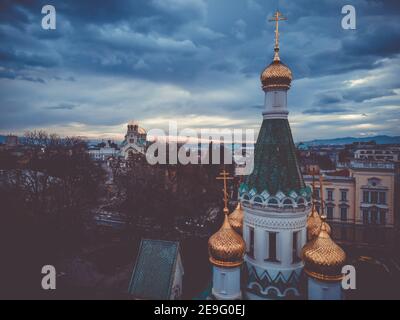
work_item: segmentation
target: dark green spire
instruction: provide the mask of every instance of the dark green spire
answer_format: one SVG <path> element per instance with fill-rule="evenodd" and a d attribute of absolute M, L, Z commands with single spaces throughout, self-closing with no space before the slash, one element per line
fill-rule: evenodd
<path fill-rule="evenodd" d="M 304 181 L 297 162 L 295 145 L 294 144 L 290 127 L 287 119 L 264 119 L 255 148 L 254 163 L 254 169 L 252 174 L 247 177 L 245 184 L 249 190 L 255 188 L 259 194 L 266 190 L 269 194 L 273 195 L 280 191 L 286 194 L 291 191 L 299 192 L 305 188 Z"/>

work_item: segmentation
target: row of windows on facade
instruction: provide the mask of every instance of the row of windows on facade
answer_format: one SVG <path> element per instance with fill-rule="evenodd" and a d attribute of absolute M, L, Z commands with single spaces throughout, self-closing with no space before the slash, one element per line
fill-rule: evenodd
<path fill-rule="evenodd" d="M 367 208 L 362 210 L 363 223 L 366 224 L 386 224 L 386 209 L 381 209 L 373 207 L 374 208 Z M 343 221 L 347 221 L 348 217 L 348 208 L 346 207 L 340 207 L 340 220 Z M 333 220 L 334 218 L 334 211 L 335 207 L 333 206 L 327 206 L 326 209 L 326 215 L 328 220 Z M 316 210 L 320 213 L 320 206 L 316 206 Z"/>
<path fill-rule="evenodd" d="M 348 199 L 347 195 L 348 191 L 342 190 L 340 192 L 340 201 L 341 201 L 345 202 L 349 200 Z M 329 190 L 328 188 L 326 196 L 327 194 L 326 200 L 329 201 L 334 201 L 334 190 Z M 314 192 L 314 197 L 318 200 L 320 200 L 320 191 L 319 189 L 315 189 Z"/>
<path fill-rule="evenodd" d="M 277 254 L 277 246 L 278 232 L 267 232 L 266 242 L 268 250 L 268 252 L 266 252 L 266 256 L 264 260 L 269 262 L 280 263 Z M 300 255 L 299 249 L 300 239 L 300 231 L 294 231 L 292 238 L 292 263 L 296 263 L 301 260 Z M 253 259 L 255 258 L 255 247 L 254 249 L 255 238 L 254 227 L 248 227 L 249 234 L 249 238 L 247 250 L 247 255 Z"/>
<path fill-rule="evenodd" d="M 386 204 L 386 192 L 380 191 L 381 192 L 376 191 L 372 191 L 366 190 L 367 191 L 363 191 L 363 203 L 382 204 Z M 334 201 L 334 190 L 327 190 L 327 194 L 326 201 Z M 340 191 L 340 196 L 341 194 L 340 201 L 344 202 L 348 201 L 347 192 L 348 191 Z M 315 190 L 315 197 L 318 201 L 320 199 L 320 195 L 319 190 Z"/>
<path fill-rule="evenodd" d="M 340 217 L 341 221 L 347 221 L 348 217 L 348 207 L 340 207 Z M 328 206 L 324 209 L 326 209 L 326 215 L 328 220 L 332 220 L 334 217 L 334 211 L 335 207 L 333 206 Z M 321 214 L 320 209 L 321 211 L 320 206 L 317 205 L 316 208 L 317 212 Z"/>
<path fill-rule="evenodd" d="M 372 191 L 364 190 L 363 193 L 363 203 L 382 204 L 386 204 L 386 192 L 379 191 L 381 192 L 376 191 Z"/>

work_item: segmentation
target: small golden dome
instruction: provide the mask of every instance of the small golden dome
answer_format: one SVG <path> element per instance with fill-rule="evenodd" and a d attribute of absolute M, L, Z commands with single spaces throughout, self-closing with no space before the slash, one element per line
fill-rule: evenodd
<path fill-rule="evenodd" d="M 229 212 L 225 211 L 225 216 L 223 224 L 221 228 L 215 234 L 211 236 L 208 242 L 208 249 L 211 263 L 217 266 L 224 267 L 235 267 L 240 266 L 243 262 L 243 258 L 245 251 L 245 243 L 243 239 L 239 234 L 234 231 L 229 222 L 228 213 Z"/>
<path fill-rule="evenodd" d="M 313 205 L 312 211 L 307 220 L 307 236 L 308 240 L 311 240 L 318 236 L 320 232 L 322 224 L 324 223 L 326 228 L 329 235 L 331 234 L 331 227 L 325 222 L 323 222 L 320 216 L 314 206 Z"/>
<path fill-rule="evenodd" d="M 307 219 L 307 236 L 308 240 L 312 240 L 314 237 L 318 236 L 322 222 L 321 218 L 316 210 L 314 205 L 313 205 L 311 213 Z"/>
<path fill-rule="evenodd" d="M 229 215 L 229 220 L 230 224 L 235 231 L 239 234 L 242 235 L 243 231 L 243 223 L 244 215 L 242 206 L 240 200 L 235 210 Z"/>
<path fill-rule="evenodd" d="M 290 69 L 278 59 L 274 59 L 274 61 L 262 72 L 261 77 L 262 86 L 263 90 L 270 90 L 281 89 L 288 90 L 290 87 L 292 79 L 292 73 Z"/>
<path fill-rule="evenodd" d="M 320 280 L 331 281 L 337 281 L 343 278 L 341 271 L 346 259 L 346 253 L 333 241 L 328 233 L 327 226 L 329 225 L 323 220 L 318 236 L 309 242 L 303 247 L 302 254 L 302 258 L 305 264 L 304 271 L 310 276 Z"/>

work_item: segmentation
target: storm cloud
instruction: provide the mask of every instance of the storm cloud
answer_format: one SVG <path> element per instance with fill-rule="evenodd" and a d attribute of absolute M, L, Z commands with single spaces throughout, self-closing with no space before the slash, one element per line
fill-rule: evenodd
<path fill-rule="evenodd" d="M 57 11 L 57 30 L 42 30 L 41 25 L 43 1 L 6 1 L 0 3 L 0 133 L 20 133 L 27 129 L 42 128 L 64 134 L 77 134 L 89 136 L 122 137 L 126 121 L 135 119 L 148 129 L 155 127 L 166 127 L 169 118 L 192 128 L 229 127 L 258 128 L 261 122 L 263 94 L 259 80 L 260 73 L 271 61 L 273 54 L 274 25 L 266 21 L 277 8 L 277 1 L 245 0 L 190 0 L 52 1 Z M 347 1 L 325 0 L 316 2 L 303 0 L 281 0 L 278 7 L 288 19 L 281 27 L 281 59 L 293 70 L 294 80 L 289 95 L 289 109 L 295 140 L 353 135 L 378 134 L 398 135 L 400 126 L 399 81 L 400 63 L 400 6 L 397 1 L 373 1 L 365 0 Z M 351 3 L 357 10 L 357 30 L 343 30 L 341 26 L 341 7 Z"/>

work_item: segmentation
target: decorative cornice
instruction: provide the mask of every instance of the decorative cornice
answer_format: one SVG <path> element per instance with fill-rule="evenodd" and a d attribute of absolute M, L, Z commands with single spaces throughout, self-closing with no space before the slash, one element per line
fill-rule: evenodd
<path fill-rule="evenodd" d="M 297 191 L 294 190 L 290 191 L 286 194 L 279 190 L 275 195 L 272 195 L 265 190 L 259 194 L 255 189 L 248 190 L 248 186 L 243 183 L 239 190 L 239 198 L 243 205 L 249 207 L 253 208 L 257 208 L 261 210 L 272 210 L 277 212 L 282 211 L 289 211 L 295 209 L 308 209 L 311 205 L 311 188 L 307 187 Z"/>
<path fill-rule="evenodd" d="M 289 112 L 288 111 L 270 112 L 267 111 L 262 113 L 263 117 L 263 119 L 287 119 L 288 117 Z"/>
<path fill-rule="evenodd" d="M 309 211 L 302 211 L 297 213 L 297 215 L 283 216 L 272 213 L 266 215 L 265 211 L 260 213 L 254 210 L 248 210 L 245 207 L 244 225 L 249 225 L 255 227 L 265 228 L 271 230 L 293 230 L 305 228 L 307 222 L 307 218 Z"/>

